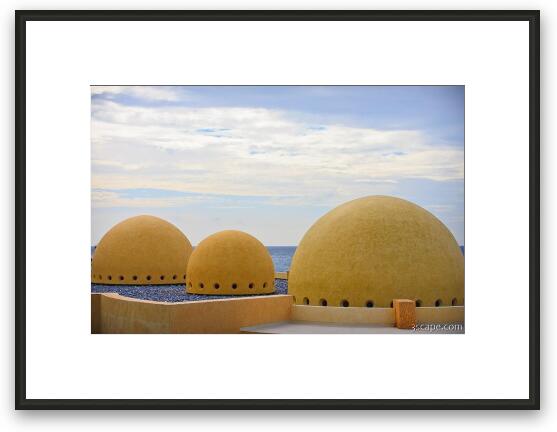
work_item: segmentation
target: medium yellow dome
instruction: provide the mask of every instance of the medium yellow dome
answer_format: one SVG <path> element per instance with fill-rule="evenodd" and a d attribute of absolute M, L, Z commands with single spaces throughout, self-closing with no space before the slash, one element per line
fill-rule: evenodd
<path fill-rule="evenodd" d="M 274 266 L 270 255 L 266 247 L 254 237 L 241 231 L 228 230 L 213 234 L 205 239 L 196 246 L 189 261 L 187 271 L 187 292 L 191 293 L 216 295 L 223 294 L 231 295 L 238 294 L 261 294 L 274 292 Z"/>
<path fill-rule="evenodd" d="M 384 196 L 370 196 L 351 201 L 337 207 L 319 219 L 306 233 L 294 254 L 288 279 L 288 293 L 294 295 L 296 304 L 325 305 L 331 306 L 390 307 L 392 299 L 413 299 L 421 306 L 462 305 L 464 300 L 464 257 L 454 237 L 444 224 L 426 210 L 406 200 Z"/>
<path fill-rule="evenodd" d="M 143 215 L 127 219 L 114 226 L 106 233 L 98 244 L 93 256 L 92 265 L 92 283 L 126 285 L 177 284 L 185 284 L 187 263 L 192 251 L 191 244 L 185 235 L 174 225 L 162 219 L 152 216 Z"/>

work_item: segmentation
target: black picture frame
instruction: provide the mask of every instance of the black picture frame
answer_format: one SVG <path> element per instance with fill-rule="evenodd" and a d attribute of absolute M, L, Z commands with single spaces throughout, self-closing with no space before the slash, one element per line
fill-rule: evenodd
<path fill-rule="evenodd" d="M 540 12 L 536 10 L 513 11 L 497 10 L 470 11 L 466 10 L 438 11 L 417 10 L 409 11 L 354 11 L 301 11 L 185 11 L 146 11 L 103 11 L 93 10 L 72 11 L 23 10 L 15 12 L 15 310 L 15 409 L 137 409 L 141 410 L 208 409 L 289 409 L 298 410 L 315 409 L 319 410 L 394 409 L 539 409 L 540 405 Z M 529 252 L 529 399 L 289 399 L 198 399 L 28 399 L 26 392 L 26 147 L 26 22 L 31 21 L 156 21 L 162 21 L 427 21 L 527 21 L 529 25 Z"/>

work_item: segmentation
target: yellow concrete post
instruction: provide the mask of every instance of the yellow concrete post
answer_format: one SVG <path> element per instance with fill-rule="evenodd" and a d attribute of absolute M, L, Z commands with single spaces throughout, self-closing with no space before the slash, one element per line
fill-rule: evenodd
<path fill-rule="evenodd" d="M 406 329 L 410 329 L 415 327 L 416 323 L 416 308 L 415 301 L 407 299 L 393 299 L 393 305 L 395 312 L 395 324 L 397 328 Z"/>

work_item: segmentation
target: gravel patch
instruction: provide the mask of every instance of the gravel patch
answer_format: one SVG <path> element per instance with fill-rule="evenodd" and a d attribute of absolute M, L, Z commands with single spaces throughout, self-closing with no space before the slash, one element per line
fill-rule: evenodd
<path fill-rule="evenodd" d="M 271 294 L 237 295 L 213 295 L 189 294 L 185 292 L 185 285 L 145 285 L 141 286 L 133 285 L 109 285 L 91 284 L 91 293 L 117 293 L 123 296 L 138 299 L 165 302 L 181 302 L 232 298 L 257 296 L 264 295 L 272 295 L 287 294 L 288 285 L 287 280 L 275 279 L 275 292 Z"/>

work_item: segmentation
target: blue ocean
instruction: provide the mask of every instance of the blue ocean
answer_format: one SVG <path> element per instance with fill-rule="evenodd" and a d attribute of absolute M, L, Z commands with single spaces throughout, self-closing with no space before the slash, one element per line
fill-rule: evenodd
<path fill-rule="evenodd" d="M 270 253 L 273 260 L 276 272 L 284 272 L 289 270 L 292 258 L 296 249 L 296 246 L 269 246 L 268 249 Z"/>

